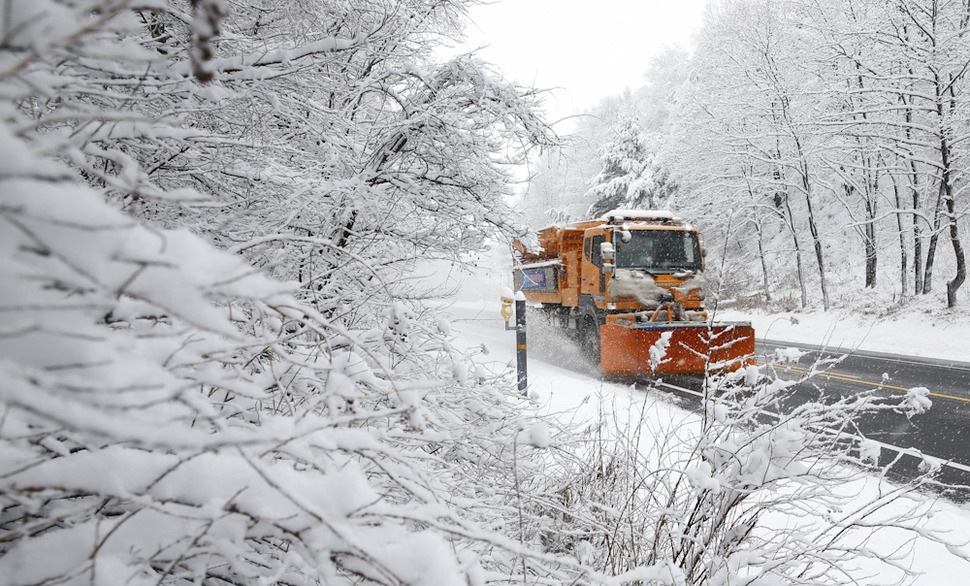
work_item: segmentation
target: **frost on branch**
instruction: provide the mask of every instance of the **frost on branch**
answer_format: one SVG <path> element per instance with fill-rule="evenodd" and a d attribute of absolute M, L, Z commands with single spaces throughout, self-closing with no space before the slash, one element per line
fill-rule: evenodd
<path fill-rule="evenodd" d="M 632 405 L 606 405 L 598 421 L 554 438 L 557 451 L 546 454 L 543 477 L 528 478 L 529 537 L 550 551 L 570 555 L 595 570 L 652 584 L 853 584 L 861 581 L 853 566 L 864 560 L 879 560 L 885 572 L 910 578 L 909 549 L 901 547 L 888 556 L 874 545 L 902 534 L 935 541 L 953 550 L 963 545 L 957 538 L 928 531 L 925 520 L 934 513 L 935 502 L 916 491 L 936 483 L 933 466 L 911 481 L 891 483 L 886 478 L 892 463 L 880 468 L 880 444 L 861 435 L 854 422 L 884 412 L 903 412 L 919 393 L 892 396 L 883 391 L 842 398 L 822 396 L 799 405 L 791 397 L 813 374 L 800 381 L 782 381 L 743 373 L 711 379 L 707 407 L 699 413 L 685 413 L 673 421 L 662 419 L 652 405 L 659 400 L 653 390 L 633 398 Z"/>
<path fill-rule="evenodd" d="M 932 407 L 932 402 L 929 398 L 930 390 L 924 387 L 914 387 L 907 391 L 905 399 L 905 411 L 908 418 L 918 414 L 923 413 Z"/>
<path fill-rule="evenodd" d="M 227 11 L 221 0 L 191 0 L 193 16 L 192 27 L 192 49 L 190 53 L 193 69 L 196 79 L 203 83 L 211 81 L 214 76 L 210 63 L 215 54 L 212 44 L 218 35 L 220 20 L 226 16 Z"/>
<path fill-rule="evenodd" d="M 467 584 L 492 570 L 514 576 L 523 558 L 546 562 L 493 528 L 484 479 L 515 436 L 502 374 L 488 374 L 457 350 L 421 303 L 429 295 L 412 284 L 414 258 L 443 252 L 453 259 L 483 243 L 490 226 L 506 227 L 500 145 L 516 136 L 520 146 L 548 140 L 530 94 L 491 76 L 483 64 L 467 57 L 439 65 L 426 58 L 429 44 L 462 6 L 445 2 L 311 2 L 296 8 L 239 2 L 225 15 L 219 2 L 198 2 L 194 21 L 181 3 L 130 4 L 87 0 L 78 2 L 13 3 L 0 52 L 0 534 L 0 583 L 270 584 L 287 583 Z M 187 73 L 194 62 L 217 74 L 205 86 Z"/>
<path fill-rule="evenodd" d="M 384 420 L 395 410 L 362 400 L 368 389 L 390 389 L 394 383 L 379 374 L 381 365 L 342 353 L 305 355 L 281 338 L 244 336 L 232 323 L 248 317 L 286 320 L 299 305 L 238 258 L 219 251 L 189 233 L 150 228 L 106 205 L 95 190 L 51 177 L 43 164 L 0 175 L 3 195 L 0 279 L 6 284 L 0 299 L 0 399 L 4 406 L 0 492 L 3 504 L 1 574 L 13 583 L 78 582 L 99 574 L 169 581 L 215 579 L 238 583 L 266 580 L 301 581 L 336 572 L 362 574 L 382 583 L 413 582 L 426 575 L 442 585 L 467 582 L 445 539 L 437 533 L 417 533 L 396 518 L 421 518 L 434 490 L 406 463 L 388 464 L 398 482 L 377 480 L 372 462 L 385 458 L 407 462 L 406 454 L 340 419 Z M 324 332 L 328 324 L 306 310 L 304 326 Z M 396 500 L 409 493 L 407 513 L 393 514 Z M 300 386 L 310 381 L 328 381 L 323 389 Z M 9 149 L 18 143 L 6 132 L 2 144 Z"/>

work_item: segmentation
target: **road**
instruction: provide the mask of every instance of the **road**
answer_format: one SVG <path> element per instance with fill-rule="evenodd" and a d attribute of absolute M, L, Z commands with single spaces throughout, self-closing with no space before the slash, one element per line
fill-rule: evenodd
<path fill-rule="evenodd" d="M 843 396 L 876 389 L 876 393 L 905 392 L 914 387 L 927 387 L 933 405 L 927 412 L 908 419 L 904 414 L 884 412 L 859 423 L 861 430 L 869 438 L 907 451 L 893 467 L 895 476 L 905 478 L 915 474 L 922 459 L 913 455 L 913 450 L 952 465 L 943 468 L 940 478 L 945 483 L 970 487 L 970 364 L 864 352 L 828 351 L 787 342 L 759 341 L 756 347 L 759 364 L 766 364 L 778 349 L 797 348 L 805 353 L 794 362 L 775 363 L 775 374 L 783 379 L 794 380 L 801 378 L 820 360 L 839 360 L 799 386 L 798 394 L 801 401 L 815 400 L 821 391 L 830 396 Z M 557 333 L 538 328 L 530 343 L 530 357 L 580 372 L 587 372 L 593 368 L 569 342 L 565 343 Z M 701 385 L 700 377 L 670 376 L 662 378 L 668 391 L 682 394 L 686 400 L 685 407 L 696 403 L 696 393 Z M 626 384 L 642 382 L 652 387 L 651 378 L 612 377 Z M 886 464 L 898 455 L 897 451 L 887 448 L 882 450 L 880 464 Z M 955 497 L 970 501 L 970 488 Z"/>
<path fill-rule="evenodd" d="M 904 449 L 916 451 L 956 465 L 944 468 L 942 479 L 947 482 L 970 485 L 970 363 L 924 359 L 876 353 L 831 351 L 783 342 L 764 341 L 757 344 L 759 364 L 775 354 L 778 349 L 796 348 L 806 353 L 795 362 L 777 364 L 775 369 L 780 379 L 799 379 L 820 360 L 839 359 L 802 386 L 798 391 L 806 400 L 815 397 L 820 390 L 830 396 L 844 396 L 874 389 L 903 393 L 915 387 L 926 387 L 933 405 L 928 412 L 908 418 L 902 413 L 881 413 L 860 423 L 861 431 L 871 439 Z M 899 463 L 900 474 L 911 473 L 920 461 L 914 457 L 906 457 Z M 883 449 L 883 459 L 888 462 L 896 453 Z"/>
<path fill-rule="evenodd" d="M 798 380 L 814 369 L 816 374 L 796 387 L 793 404 L 817 399 L 823 394 L 828 397 L 842 397 L 875 390 L 877 394 L 903 394 L 915 387 L 926 387 L 933 405 L 927 412 L 908 418 L 902 413 L 880 412 L 858 423 L 860 431 L 868 438 L 883 443 L 879 464 L 884 465 L 898 458 L 889 475 L 902 481 L 917 475 L 924 454 L 943 465 L 938 479 L 944 483 L 964 488 L 945 491 L 953 498 L 963 501 L 970 500 L 970 363 L 924 359 L 869 352 L 826 350 L 788 342 L 758 341 L 756 348 L 759 365 L 773 364 L 774 375 L 784 380 Z M 695 401 L 703 381 L 698 376 L 663 377 L 663 388 L 690 397 Z M 774 360 L 777 350 L 798 359 L 788 362 Z"/>

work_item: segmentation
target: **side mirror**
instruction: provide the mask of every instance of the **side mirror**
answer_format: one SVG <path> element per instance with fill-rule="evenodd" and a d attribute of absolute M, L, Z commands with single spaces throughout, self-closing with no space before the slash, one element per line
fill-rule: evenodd
<path fill-rule="evenodd" d="M 615 250 L 612 243 L 608 242 L 604 242 L 600 244 L 601 251 L 601 255 L 604 261 L 612 261 L 614 258 Z"/>

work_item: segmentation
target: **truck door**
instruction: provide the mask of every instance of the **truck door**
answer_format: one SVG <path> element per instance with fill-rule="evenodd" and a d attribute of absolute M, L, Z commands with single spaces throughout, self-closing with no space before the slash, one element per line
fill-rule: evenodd
<path fill-rule="evenodd" d="M 594 296 L 594 300 L 601 302 L 605 301 L 605 275 L 602 270 L 603 262 L 600 245 L 606 241 L 605 233 L 591 234 L 587 231 L 584 247 L 581 293 Z"/>

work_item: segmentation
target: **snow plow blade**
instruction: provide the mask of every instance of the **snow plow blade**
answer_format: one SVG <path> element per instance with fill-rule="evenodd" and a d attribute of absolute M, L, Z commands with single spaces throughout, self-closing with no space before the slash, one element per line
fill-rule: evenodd
<path fill-rule="evenodd" d="M 600 327 L 601 339 L 601 373 L 609 375 L 649 375 L 702 374 L 734 371 L 755 363 L 755 344 L 753 327 L 747 322 L 725 322 L 712 325 L 707 323 L 660 322 L 626 325 L 607 324 Z"/>

